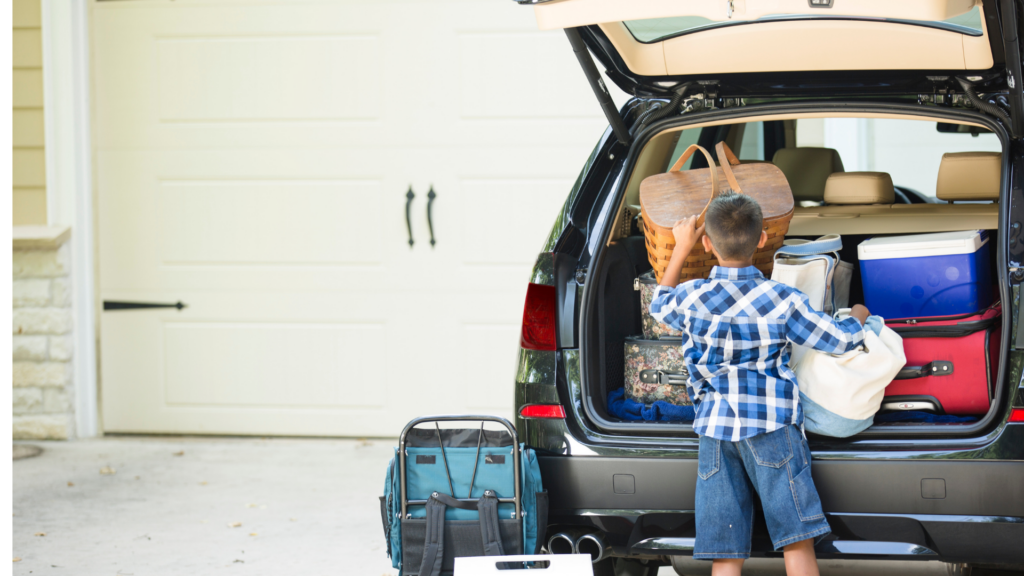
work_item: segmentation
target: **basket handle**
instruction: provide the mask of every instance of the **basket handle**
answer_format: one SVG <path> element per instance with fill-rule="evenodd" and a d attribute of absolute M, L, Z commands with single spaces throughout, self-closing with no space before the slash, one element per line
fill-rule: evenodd
<path fill-rule="evenodd" d="M 742 190 L 732 170 L 731 165 L 740 165 L 740 161 L 724 141 L 718 142 L 715 149 L 717 156 L 731 188 L 736 194 L 743 194 Z"/>
<path fill-rule="evenodd" d="M 697 144 L 691 144 L 673 165 L 669 170 L 669 172 L 680 170 L 687 160 L 692 156 L 694 152 L 699 150 L 707 160 L 712 182 L 712 193 L 707 204 L 698 216 L 695 226 L 699 228 L 703 224 L 706 211 L 712 201 L 719 193 L 718 171 L 715 162 L 707 150 Z"/>

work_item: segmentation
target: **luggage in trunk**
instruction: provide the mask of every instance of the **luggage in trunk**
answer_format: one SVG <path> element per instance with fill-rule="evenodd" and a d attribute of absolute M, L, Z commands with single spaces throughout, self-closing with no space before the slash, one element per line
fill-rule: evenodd
<path fill-rule="evenodd" d="M 659 400 L 682 406 L 692 405 L 687 389 L 688 374 L 682 354 L 681 339 L 667 337 L 657 340 L 647 340 L 640 337 L 630 337 L 625 340 L 625 397 L 644 404 L 651 404 Z"/>
<path fill-rule="evenodd" d="M 650 313 L 650 306 L 658 283 L 653 270 L 640 275 L 635 282 L 634 288 L 641 292 L 641 314 L 644 339 L 653 340 L 669 337 L 681 337 L 681 331 L 675 330 L 662 323 L 656 321 Z"/>
<path fill-rule="evenodd" d="M 953 415 L 981 415 L 988 411 L 993 395 L 993 387 L 999 360 L 1001 307 L 997 304 L 976 314 L 930 318 L 906 319 L 887 321 L 887 325 L 903 338 L 907 365 L 886 389 L 882 410 L 930 410 Z"/>
<path fill-rule="evenodd" d="M 872 312 L 886 318 L 931 317 L 975 313 L 989 306 L 992 301 L 990 247 L 988 230 L 975 230 L 943 233 L 871 238 L 857 245 L 865 303 Z"/>
<path fill-rule="evenodd" d="M 768 278 L 772 273 L 774 252 L 781 246 L 793 215 L 794 202 L 789 184 L 781 170 L 770 163 L 741 164 L 723 141 L 715 147 L 722 167 L 717 168 L 708 152 L 696 144 L 689 146 L 667 173 L 646 177 L 639 186 L 643 225 L 649 259 L 658 281 L 662 279 L 675 245 L 672 229 L 675 223 L 684 218 L 699 215 L 697 226 L 704 224 L 704 215 L 712 199 L 721 193 L 719 182 L 723 177 L 728 183 L 727 189 L 751 196 L 760 204 L 763 216 L 763 226 L 769 241 L 755 253 L 753 262 Z M 713 254 L 705 251 L 701 242 L 697 242 L 686 259 L 678 281 L 707 278 L 711 269 L 717 262 Z M 708 161 L 709 168 L 683 171 L 679 170 L 694 152 L 699 150 Z"/>

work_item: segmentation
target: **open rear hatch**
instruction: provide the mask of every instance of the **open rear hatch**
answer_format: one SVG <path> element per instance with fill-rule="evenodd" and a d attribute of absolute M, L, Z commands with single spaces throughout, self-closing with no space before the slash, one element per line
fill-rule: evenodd
<path fill-rule="evenodd" d="M 834 0 L 694 0 L 683 2 L 668 0 L 632 0 L 626 3 L 607 0 L 522 0 L 533 5 L 540 29 L 565 29 L 603 107 L 609 112 L 610 99 L 587 52 L 579 48 L 585 45 L 603 65 L 610 80 L 635 97 L 670 98 L 687 85 L 698 85 L 704 94 L 716 98 L 836 95 L 906 95 L 962 93 L 965 81 L 979 92 L 1009 90 L 1008 104 L 1012 110 L 1014 137 L 1020 136 L 1024 105 L 1020 81 L 1020 50 L 1016 35 L 1021 16 L 1021 0 L 874 0 L 842 3 Z M 629 140 L 620 120 L 609 115 L 610 122 L 621 142 Z"/>

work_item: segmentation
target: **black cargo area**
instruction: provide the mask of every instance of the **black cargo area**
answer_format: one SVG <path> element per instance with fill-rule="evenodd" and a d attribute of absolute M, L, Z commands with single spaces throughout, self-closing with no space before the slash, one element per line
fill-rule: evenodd
<path fill-rule="evenodd" d="M 621 402 L 626 372 L 624 349 L 625 339 L 642 333 L 641 294 L 634 284 L 640 275 L 650 270 L 644 236 L 635 234 L 612 242 L 607 247 L 599 274 L 594 280 L 598 282 L 597 299 L 584 326 L 588 333 L 588 341 L 597 345 L 582 351 L 589 367 L 601 367 L 595 379 L 593 372 L 585 380 L 585 392 L 589 397 L 585 403 L 596 422 L 611 424 L 609 431 L 632 434 L 641 429 L 672 434 L 692 432 L 689 420 L 655 421 L 621 417 L 621 411 L 610 410 L 609 395 Z M 905 429 L 920 430 L 923 425 L 960 428 L 978 422 L 984 415 L 965 416 L 931 411 L 883 411 L 877 413 L 872 431 L 887 430 L 898 436 Z M 850 290 L 850 305 L 864 301 L 856 246 L 870 236 L 864 235 L 844 235 L 840 260 L 854 264 Z M 1000 301 L 994 249 L 991 269 L 995 303 Z M 990 394 L 995 391 L 999 359 L 987 374 L 978 377 L 988 377 Z M 992 247 L 998 242 L 996 231 L 990 231 Z M 592 362 L 594 353 L 598 356 L 597 363 Z"/>

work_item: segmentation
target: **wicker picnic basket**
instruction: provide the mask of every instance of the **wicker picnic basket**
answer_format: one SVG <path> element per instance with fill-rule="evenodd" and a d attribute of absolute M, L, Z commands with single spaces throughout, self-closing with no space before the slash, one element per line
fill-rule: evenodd
<path fill-rule="evenodd" d="M 779 168 L 769 163 L 741 164 L 725 143 L 720 141 L 715 148 L 722 167 L 717 168 L 708 151 L 696 144 L 690 145 L 668 172 L 651 176 L 643 180 L 640 187 L 641 212 L 648 257 L 659 283 L 669 263 L 675 244 L 672 228 L 677 221 L 698 214 L 697 226 L 704 224 L 704 215 L 711 200 L 723 192 L 718 185 L 723 175 L 728 182 L 728 189 L 751 196 L 760 204 L 763 215 L 763 225 L 768 237 L 767 243 L 754 254 L 753 264 L 768 277 L 772 274 L 774 252 L 781 246 L 793 215 L 794 201 L 787 179 Z M 697 242 L 689 254 L 681 271 L 679 282 L 706 277 L 718 262 L 713 254 L 705 251 L 701 242 Z M 683 171 L 679 170 L 695 151 L 700 151 L 708 161 L 709 168 Z"/>

